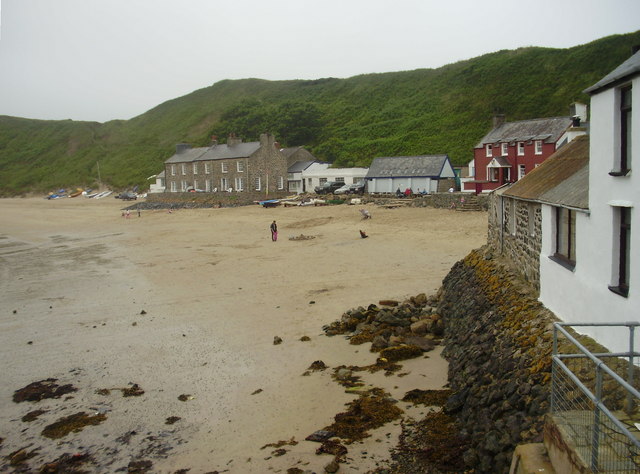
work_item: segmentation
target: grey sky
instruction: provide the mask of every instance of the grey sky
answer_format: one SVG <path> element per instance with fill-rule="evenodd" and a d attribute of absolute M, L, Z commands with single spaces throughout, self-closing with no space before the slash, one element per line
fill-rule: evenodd
<path fill-rule="evenodd" d="M 223 80 L 253 77 L 274 80 L 331 77 L 345 78 L 360 74 L 437 67 L 490 52 L 524 46 L 570 47 L 617 33 L 628 33 L 640 29 L 640 0 L 537 0 L 531 3 L 519 0 L 223 0 L 0 0 L 0 114 L 41 119 L 107 120 L 132 118 L 161 103 Z"/>

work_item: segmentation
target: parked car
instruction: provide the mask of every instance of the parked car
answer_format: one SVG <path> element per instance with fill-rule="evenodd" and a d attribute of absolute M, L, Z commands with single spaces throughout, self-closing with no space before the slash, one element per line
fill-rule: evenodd
<path fill-rule="evenodd" d="M 314 189 L 316 194 L 328 194 L 335 193 L 333 192 L 344 185 L 344 183 L 342 182 L 327 182 L 319 186 Z"/>
<path fill-rule="evenodd" d="M 344 185 L 334 191 L 334 194 L 348 194 L 351 185 L 349 184 L 344 184 Z"/>
<path fill-rule="evenodd" d="M 137 200 L 137 194 L 132 192 L 123 192 L 115 196 L 115 198 L 123 200 Z"/>
<path fill-rule="evenodd" d="M 347 194 L 363 194 L 365 189 L 365 185 L 364 181 L 360 181 L 360 182 L 349 185 L 349 190 L 348 188 Z"/>

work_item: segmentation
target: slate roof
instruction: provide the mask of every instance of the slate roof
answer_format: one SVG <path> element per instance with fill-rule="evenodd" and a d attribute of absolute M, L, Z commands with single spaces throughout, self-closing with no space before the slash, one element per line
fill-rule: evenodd
<path fill-rule="evenodd" d="M 595 84 L 583 91 L 586 93 L 592 94 L 596 93 L 602 89 L 610 87 L 619 81 L 635 75 L 640 74 L 640 51 L 638 51 L 619 66 Z"/>
<path fill-rule="evenodd" d="M 588 210 L 588 200 L 589 178 L 588 174 L 589 152 L 589 138 L 586 134 L 578 137 L 557 151 L 541 164 L 502 193 L 505 196 L 554 205 L 578 209 Z"/>
<path fill-rule="evenodd" d="M 281 154 L 282 153 L 288 158 L 292 155 L 297 151 L 304 147 L 301 146 L 296 146 L 298 147 L 289 147 L 280 149 Z"/>
<path fill-rule="evenodd" d="M 490 144 L 502 142 L 514 142 L 536 140 L 543 140 L 547 143 L 555 143 L 572 123 L 571 117 L 561 117 L 543 118 L 510 122 L 505 122 L 492 130 L 482 138 L 474 148 L 481 148 L 486 144 Z"/>
<path fill-rule="evenodd" d="M 447 155 L 424 155 L 420 156 L 379 157 L 374 159 L 365 178 L 416 177 L 439 177 L 445 165 L 449 159 Z"/>
<path fill-rule="evenodd" d="M 240 143 L 230 146 L 226 144 L 219 144 L 210 147 L 192 148 L 184 150 L 179 153 L 176 153 L 171 157 L 164 163 L 180 163 L 209 160 L 215 160 L 239 158 L 245 158 L 250 156 L 261 147 L 260 142 L 249 142 L 247 143 Z"/>
<path fill-rule="evenodd" d="M 288 173 L 295 173 L 303 171 L 316 161 L 314 160 L 309 160 L 307 161 L 298 161 L 292 164 L 288 169 Z"/>

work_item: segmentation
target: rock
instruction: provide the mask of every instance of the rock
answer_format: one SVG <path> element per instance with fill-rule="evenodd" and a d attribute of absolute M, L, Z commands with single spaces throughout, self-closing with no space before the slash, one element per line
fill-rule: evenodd
<path fill-rule="evenodd" d="M 393 307 L 398 306 L 399 302 L 395 300 L 382 300 L 378 303 L 382 306 L 391 306 Z"/>
<path fill-rule="evenodd" d="M 400 345 L 404 342 L 404 338 L 399 336 L 393 335 L 389 337 L 389 346 L 396 346 Z"/>
<path fill-rule="evenodd" d="M 273 341 L 273 345 L 278 345 L 282 343 L 283 342 L 282 340 L 279 336 L 275 336 Z"/>
<path fill-rule="evenodd" d="M 336 378 L 339 380 L 343 381 L 347 380 L 351 377 L 352 377 L 353 372 L 351 370 L 344 368 L 340 368 L 336 373 Z"/>
<path fill-rule="evenodd" d="M 335 459 L 328 464 L 326 465 L 324 469 L 326 473 L 336 473 L 339 469 L 340 468 L 339 464 Z"/>
<path fill-rule="evenodd" d="M 378 335 L 376 336 L 375 336 L 372 342 L 371 351 L 373 352 L 377 352 L 388 347 L 388 342 L 382 335 Z"/>
<path fill-rule="evenodd" d="M 404 342 L 407 344 L 416 346 L 423 350 L 424 352 L 428 352 L 434 349 L 435 343 L 431 339 L 423 337 L 415 336 L 411 336 L 405 338 Z"/>
<path fill-rule="evenodd" d="M 335 433 L 334 433 L 330 431 L 322 430 L 318 430 L 313 433 L 304 439 L 308 441 L 321 442 L 321 443 L 335 436 Z"/>
<path fill-rule="evenodd" d="M 423 335 L 431 331 L 431 327 L 432 327 L 434 323 L 431 319 L 422 319 L 410 325 L 411 332 L 417 335 Z"/>
<path fill-rule="evenodd" d="M 410 299 L 413 304 L 417 306 L 425 306 L 427 303 L 427 298 L 426 294 L 422 293 L 415 296 Z"/>

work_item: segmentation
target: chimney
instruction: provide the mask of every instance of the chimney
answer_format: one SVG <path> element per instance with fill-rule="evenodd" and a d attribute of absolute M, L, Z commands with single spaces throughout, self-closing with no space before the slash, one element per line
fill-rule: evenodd
<path fill-rule="evenodd" d="M 272 134 L 266 133 L 264 133 L 260 135 L 260 145 L 266 147 L 270 145 L 273 147 L 275 146 L 275 142 L 274 137 Z"/>
<path fill-rule="evenodd" d="M 232 146 L 242 143 L 242 139 L 238 137 L 236 137 L 235 133 L 231 133 L 228 137 L 227 142 L 227 146 L 231 147 Z"/>
<path fill-rule="evenodd" d="M 189 149 L 191 149 L 191 145 L 186 143 L 181 143 L 176 145 L 176 154 L 180 154 Z"/>
<path fill-rule="evenodd" d="M 575 102 L 570 105 L 569 114 L 572 119 L 572 127 L 579 127 L 581 122 L 587 122 L 587 105 L 577 102 Z"/>
<path fill-rule="evenodd" d="M 495 114 L 493 117 L 493 128 L 496 128 L 500 126 L 505 123 L 505 115 L 503 114 Z"/>

